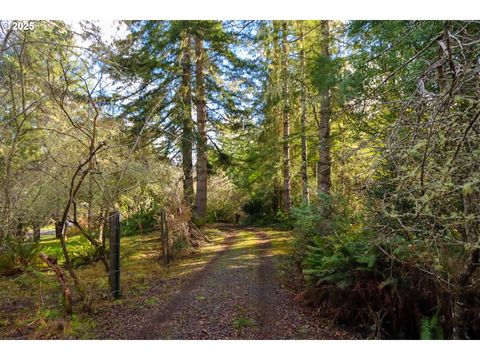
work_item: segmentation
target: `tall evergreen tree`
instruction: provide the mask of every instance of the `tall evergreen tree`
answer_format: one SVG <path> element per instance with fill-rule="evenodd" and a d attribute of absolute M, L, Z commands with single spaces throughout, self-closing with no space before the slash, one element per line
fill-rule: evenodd
<path fill-rule="evenodd" d="M 192 53 L 192 36 L 186 28 L 182 34 L 181 44 L 182 50 L 182 84 L 181 90 L 182 112 L 183 123 L 182 124 L 182 137 L 181 141 L 182 155 L 182 165 L 184 178 L 183 183 L 184 198 L 186 203 L 192 206 L 194 199 L 193 175 L 192 151 L 194 140 L 192 114 L 192 92 L 191 88 L 192 66 L 191 51 Z"/>
<path fill-rule="evenodd" d="M 197 30 L 197 34 L 195 36 L 195 41 L 196 87 L 196 102 L 197 124 L 197 187 L 195 205 L 195 216 L 198 220 L 203 221 L 205 220 L 207 208 L 207 139 L 206 128 L 206 107 L 204 70 L 205 62 L 203 35 L 201 30 Z"/>
<path fill-rule="evenodd" d="M 327 83 L 320 92 L 321 101 L 320 106 L 320 120 L 318 128 L 319 144 L 318 153 L 319 151 L 318 172 L 318 190 L 323 193 L 329 195 L 331 188 L 331 144 L 330 129 L 331 107 L 331 91 Z M 330 40 L 329 21 L 325 20 L 321 22 L 321 31 L 320 54 L 324 61 L 328 63 L 330 59 Z M 328 76 L 327 74 L 323 74 L 324 76 Z"/>
<path fill-rule="evenodd" d="M 300 72 L 301 76 L 300 103 L 301 112 L 300 116 L 301 148 L 301 166 L 302 192 L 303 200 L 306 204 L 309 202 L 308 181 L 308 169 L 307 146 L 306 121 L 307 123 L 307 89 L 305 49 L 305 32 L 304 28 L 305 26 L 304 21 L 300 21 L 299 25 L 300 29 L 299 34 L 301 43 L 300 48 Z"/>
<path fill-rule="evenodd" d="M 125 115 L 133 124 L 133 136 L 139 137 L 141 146 L 151 146 L 157 151 L 158 155 L 177 163 L 177 154 L 181 153 L 181 166 L 183 174 L 183 186 L 185 202 L 194 208 L 194 215 L 203 221 L 207 212 L 207 186 L 209 159 L 213 154 L 209 155 L 208 147 L 212 146 L 220 159 L 223 155 L 220 146 L 209 133 L 217 133 L 221 127 L 240 120 L 250 111 L 246 100 L 242 95 L 250 86 L 243 79 L 247 78 L 245 69 L 250 65 L 233 50 L 235 44 L 240 45 L 239 24 L 232 22 L 208 21 L 127 21 L 131 32 L 127 39 L 117 42 L 117 54 L 112 60 L 112 76 L 127 85 L 119 89 L 113 100 L 118 99 L 123 109 L 121 115 Z M 196 148 L 196 180 L 192 171 L 194 167 L 192 153 Z M 195 127 L 192 115 L 196 117 Z M 232 90 L 233 86 L 237 87 L 236 91 Z"/>
<path fill-rule="evenodd" d="M 283 136 L 283 201 L 284 199 L 283 206 L 286 213 L 290 212 L 291 204 L 291 162 L 290 139 L 290 112 L 289 87 L 288 64 L 288 57 L 289 57 L 287 40 L 288 38 L 288 22 L 283 20 L 282 25 L 282 104 Z"/>

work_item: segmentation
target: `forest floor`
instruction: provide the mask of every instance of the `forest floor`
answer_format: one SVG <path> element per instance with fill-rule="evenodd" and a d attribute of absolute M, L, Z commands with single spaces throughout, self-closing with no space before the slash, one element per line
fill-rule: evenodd
<path fill-rule="evenodd" d="M 17 278 L 0 280 L 0 339 L 242 339 L 352 339 L 360 336 L 349 329 L 341 328 L 312 308 L 304 306 L 294 298 L 301 290 L 302 282 L 291 258 L 292 235 L 288 232 L 268 227 L 257 228 L 226 225 L 215 225 L 204 229 L 212 242 L 195 250 L 180 251 L 172 263 L 166 267 L 159 260 L 159 241 L 156 233 L 122 239 L 122 298 L 114 301 L 110 297 L 106 276 L 98 276 L 104 272 L 100 263 L 80 267 L 77 272 L 86 284 L 92 305 L 87 309 L 75 308 L 75 315 L 66 316 L 61 309 L 59 290 L 52 275 L 44 272 L 23 275 Z"/>

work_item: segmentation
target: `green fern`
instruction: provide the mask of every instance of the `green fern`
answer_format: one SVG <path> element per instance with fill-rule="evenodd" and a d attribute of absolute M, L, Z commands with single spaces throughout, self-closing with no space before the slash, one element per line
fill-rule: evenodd
<path fill-rule="evenodd" d="M 9 239 L 5 244 L 3 251 L 0 254 L 0 275 L 12 275 L 25 272 L 37 259 L 38 254 L 41 248 L 37 243 L 26 243 L 19 239 Z"/>
<path fill-rule="evenodd" d="M 432 340 L 432 330 L 430 325 L 430 321 L 428 318 L 424 318 L 421 320 L 420 333 L 420 339 L 423 340 Z"/>
<path fill-rule="evenodd" d="M 425 340 L 442 340 L 444 337 L 443 330 L 439 321 L 438 314 L 434 314 L 431 318 L 425 317 L 421 320 L 420 329 L 420 339 Z"/>

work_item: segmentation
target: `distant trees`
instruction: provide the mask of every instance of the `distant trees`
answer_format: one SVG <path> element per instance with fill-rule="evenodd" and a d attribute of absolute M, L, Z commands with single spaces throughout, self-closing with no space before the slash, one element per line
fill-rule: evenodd
<path fill-rule="evenodd" d="M 39 45 L 39 41 L 68 42 L 68 35 L 64 32 L 50 33 L 47 40 L 43 38 L 43 32 L 48 33 L 54 25 L 39 23 L 35 30 L 13 30 L 10 22 L 2 22 L 3 37 L 1 38 L 2 48 L 0 64 L 0 185 L 2 190 L 0 197 L 0 238 L 25 236 L 27 226 L 37 229 L 55 212 L 55 201 L 47 201 L 46 207 L 44 203 L 52 194 L 44 178 L 37 178 L 32 170 L 42 161 L 44 152 L 49 140 L 44 132 L 36 130 L 48 127 L 48 112 L 52 105 L 49 88 L 46 84 L 46 75 L 48 71 L 48 60 L 51 56 L 51 51 Z M 57 52 L 58 57 L 66 56 L 60 48 Z"/>
<path fill-rule="evenodd" d="M 208 153 L 210 146 L 222 156 L 220 149 L 208 132 L 216 132 L 219 125 L 234 121 L 229 116 L 236 116 L 244 112 L 241 108 L 242 98 L 241 93 L 230 91 L 231 84 L 242 84 L 242 74 L 233 79 L 227 72 L 233 72 L 248 66 L 232 49 L 232 45 L 239 42 L 235 22 L 227 23 L 216 21 L 139 21 L 128 22 L 131 32 L 127 39 L 117 42 L 117 53 L 112 59 L 112 74 L 123 81 L 137 82 L 136 91 L 126 90 L 119 87 L 117 99 L 130 119 L 139 125 L 135 131 L 144 128 L 143 137 L 158 144 L 156 148 L 166 157 L 171 156 L 175 159 L 177 146 L 181 149 L 184 193 L 185 202 L 194 207 L 194 216 L 200 222 L 204 222 L 207 211 L 207 185 L 209 157 Z M 196 152 L 196 180 L 193 179 L 193 148 Z M 132 43 L 136 49 L 132 51 Z M 193 186 L 196 182 L 195 192 Z"/>
<path fill-rule="evenodd" d="M 331 49 L 330 21 L 275 21 L 259 25 L 259 31 L 264 47 L 266 64 L 263 94 L 265 101 L 262 126 L 258 136 L 259 142 L 257 151 L 267 154 L 263 167 L 269 164 L 269 170 L 261 173 L 257 182 L 264 179 L 269 185 L 263 189 L 263 197 L 267 189 L 272 192 L 271 199 L 274 214 L 279 207 L 286 214 L 290 214 L 291 207 L 309 201 L 309 194 L 319 191 L 330 194 L 331 148 L 330 124 L 332 101 L 332 88 L 334 84 L 331 74 L 334 70 L 330 57 Z"/>

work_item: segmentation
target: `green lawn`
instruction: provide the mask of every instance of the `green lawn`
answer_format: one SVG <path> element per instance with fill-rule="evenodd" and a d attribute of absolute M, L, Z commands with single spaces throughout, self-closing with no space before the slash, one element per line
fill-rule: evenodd
<path fill-rule="evenodd" d="M 152 252 L 158 252 L 160 247 L 159 234 L 160 233 L 155 232 L 143 235 L 121 236 L 121 255 L 124 259 L 144 257 L 153 255 Z M 92 245 L 81 235 L 72 235 L 67 238 L 67 248 L 71 258 L 84 255 L 87 252 L 92 250 Z M 43 252 L 49 255 L 56 257 L 60 264 L 64 262 L 63 254 L 59 238 L 57 240 L 54 235 L 50 235 L 46 236 L 42 236 L 40 243 Z"/>
<path fill-rule="evenodd" d="M 40 243 L 42 250 L 49 255 L 56 257 L 60 262 L 63 262 L 63 254 L 59 238 L 56 240 L 54 235 L 49 235 L 47 236 L 42 236 Z M 81 235 L 76 235 L 68 238 L 67 243 L 67 248 L 71 254 L 79 253 L 79 252 L 83 251 L 90 246 L 89 242 Z"/>

